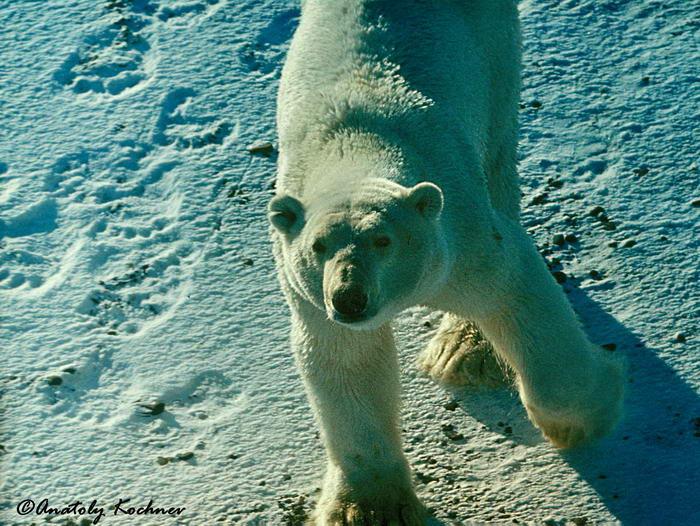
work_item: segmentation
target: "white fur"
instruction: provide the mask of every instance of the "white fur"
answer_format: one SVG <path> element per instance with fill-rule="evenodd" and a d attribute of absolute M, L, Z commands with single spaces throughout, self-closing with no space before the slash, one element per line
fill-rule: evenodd
<path fill-rule="evenodd" d="M 292 345 L 309 397 L 319 421 L 328 457 L 328 471 L 314 519 L 318 525 L 359 523 L 422 524 L 425 512 L 415 496 L 400 440 L 398 365 L 389 323 L 399 311 L 418 303 L 448 312 L 458 325 L 472 320 L 516 375 L 519 392 L 532 420 L 557 446 L 570 446 L 605 432 L 618 420 L 622 393 L 622 368 L 588 342 L 563 294 L 519 224 L 519 195 L 515 162 L 520 65 L 520 37 L 515 0 L 421 1 L 306 0 L 283 72 L 278 101 L 279 158 L 278 195 L 271 205 L 274 248 L 283 289 L 292 311 Z M 356 286 L 367 293 L 369 318 L 355 323 L 338 318 L 340 291 Z M 441 364 L 450 362 L 442 345 L 440 362 L 428 351 L 422 365 L 439 378 Z M 379 248 L 375 242 L 380 233 L 392 238 L 390 248 Z"/>

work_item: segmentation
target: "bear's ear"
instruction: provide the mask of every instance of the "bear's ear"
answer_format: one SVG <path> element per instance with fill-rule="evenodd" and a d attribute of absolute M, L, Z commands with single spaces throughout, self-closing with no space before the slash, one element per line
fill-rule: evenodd
<path fill-rule="evenodd" d="M 286 235 L 295 235 L 301 231 L 304 223 L 304 209 L 302 203 L 295 198 L 289 195 L 276 195 L 270 202 L 268 208 L 268 217 L 272 225 L 280 232 Z"/>
<path fill-rule="evenodd" d="M 408 200 L 409 204 L 415 208 L 421 215 L 428 219 L 433 219 L 437 217 L 441 211 L 443 206 L 443 194 L 440 188 L 434 184 L 429 182 L 423 182 L 416 185 L 409 190 Z"/>

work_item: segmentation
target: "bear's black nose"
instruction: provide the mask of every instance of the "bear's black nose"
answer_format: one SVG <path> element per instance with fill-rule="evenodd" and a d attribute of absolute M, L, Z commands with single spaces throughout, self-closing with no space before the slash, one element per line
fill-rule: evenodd
<path fill-rule="evenodd" d="M 345 287 L 337 290 L 333 293 L 332 300 L 332 305 L 337 313 L 350 320 L 358 320 L 367 308 L 368 298 L 366 294 L 362 291 L 360 287 Z"/>

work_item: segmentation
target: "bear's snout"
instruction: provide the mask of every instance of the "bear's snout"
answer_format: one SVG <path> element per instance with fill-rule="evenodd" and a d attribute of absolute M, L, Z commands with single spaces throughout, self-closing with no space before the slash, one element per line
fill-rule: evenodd
<path fill-rule="evenodd" d="M 368 302 L 368 296 L 360 286 L 354 285 L 342 287 L 333 292 L 331 299 L 331 303 L 334 310 L 344 318 L 344 321 L 357 321 L 361 320 L 367 308 Z"/>

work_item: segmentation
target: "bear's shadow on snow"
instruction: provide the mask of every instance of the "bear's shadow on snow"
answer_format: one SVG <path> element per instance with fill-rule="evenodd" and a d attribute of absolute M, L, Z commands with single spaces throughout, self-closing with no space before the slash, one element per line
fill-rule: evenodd
<path fill-rule="evenodd" d="M 627 365 L 627 383 L 625 397 L 625 412 L 621 422 L 612 434 L 592 444 L 559 452 L 562 457 L 598 494 L 610 512 L 624 524 L 700 524 L 700 502 L 697 497 L 700 486 L 700 395 L 636 335 L 602 309 L 580 288 L 569 288 L 568 297 L 578 314 L 591 340 L 599 344 L 616 344 L 616 352 L 625 354 Z M 527 421 L 527 416 L 514 391 L 504 390 L 469 392 L 461 396 L 465 410 L 489 429 L 521 444 L 536 445 L 544 440 L 539 432 Z M 686 351 L 690 353 L 690 344 L 686 343 Z"/>

